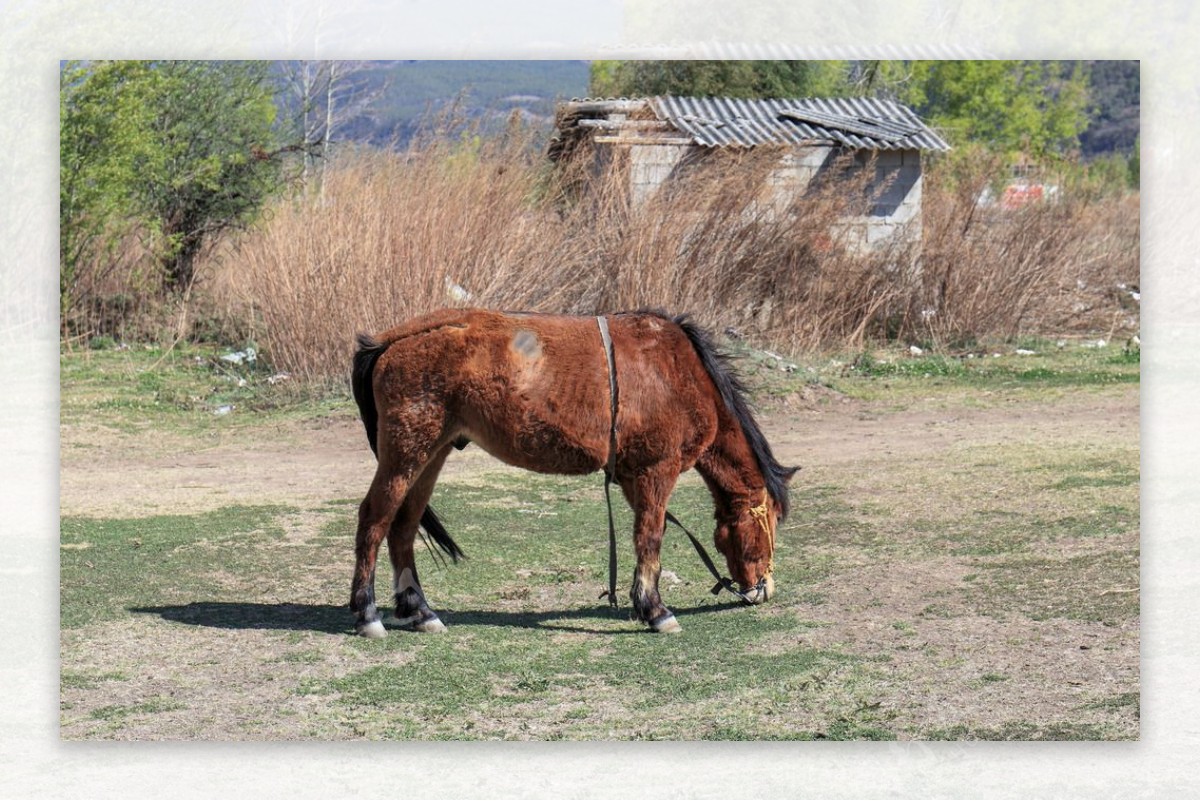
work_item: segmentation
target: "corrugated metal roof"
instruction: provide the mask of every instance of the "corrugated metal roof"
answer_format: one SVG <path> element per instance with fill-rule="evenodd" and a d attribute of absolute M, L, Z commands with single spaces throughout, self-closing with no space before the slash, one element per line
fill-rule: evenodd
<path fill-rule="evenodd" d="M 738 146 L 750 147 L 763 144 L 810 144 L 816 141 L 834 142 L 856 149 L 881 150 L 913 149 L 947 151 L 950 147 L 947 142 L 922 122 L 911 109 L 892 101 L 868 98 L 807 99 L 746 99 L 661 96 L 648 101 L 656 116 L 689 136 L 698 144 L 711 147 Z"/>

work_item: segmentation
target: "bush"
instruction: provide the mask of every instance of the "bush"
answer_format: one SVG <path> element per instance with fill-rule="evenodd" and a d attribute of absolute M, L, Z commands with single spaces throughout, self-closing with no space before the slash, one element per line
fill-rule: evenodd
<path fill-rule="evenodd" d="M 511 135 L 505 139 L 432 141 L 402 154 L 373 151 L 349 154 L 328 166 L 322 198 L 298 197 L 274 206 L 266 223 L 242 239 L 227 258 L 222 280 L 240 301 L 244 321 L 236 327 L 262 342 L 273 363 L 299 377 L 323 380 L 345 376 L 355 332 L 383 330 L 401 320 L 444 306 L 473 306 L 587 314 L 644 307 L 691 313 L 703 323 L 791 352 L 819 349 L 862 350 L 866 342 L 890 339 L 939 344 L 1121 326 L 1131 313 L 1114 303 L 1113 286 L 1138 283 L 1137 196 L 1064 198 L 1004 214 L 978 206 L 979 191 L 996 175 L 984 160 L 931 164 L 924 182 L 923 248 L 896 245 L 865 254 L 851 246 L 839 219 L 864 211 L 866 169 L 810 189 L 782 214 L 760 199 L 779 152 L 719 152 L 639 208 L 632 208 L 623 187 L 626 165 L 617 160 L 600 169 L 589 159 L 554 174 L 527 140 Z"/>

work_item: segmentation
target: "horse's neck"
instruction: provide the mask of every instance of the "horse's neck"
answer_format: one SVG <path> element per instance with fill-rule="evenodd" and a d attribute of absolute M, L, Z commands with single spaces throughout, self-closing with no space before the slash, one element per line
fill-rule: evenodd
<path fill-rule="evenodd" d="M 701 474 L 713 495 L 719 509 L 731 510 L 743 503 L 754 503 L 760 498 L 765 485 L 760 469 L 743 432 L 739 428 L 722 425 L 712 443 L 697 461 L 696 469 Z"/>

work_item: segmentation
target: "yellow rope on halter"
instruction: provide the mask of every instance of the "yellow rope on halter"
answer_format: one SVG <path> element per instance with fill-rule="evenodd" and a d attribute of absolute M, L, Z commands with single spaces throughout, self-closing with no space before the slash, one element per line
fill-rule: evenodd
<path fill-rule="evenodd" d="M 770 547 L 770 553 L 768 567 L 768 574 L 773 573 L 773 559 L 775 547 L 775 532 L 770 524 L 769 509 L 769 496 L 767 491 L 764 487 L 763 494 L 763 501 L 757 506 L 753 507 L 748 510 L 753 519 L 756 521 L 762 530 L 768 536 Z"/>

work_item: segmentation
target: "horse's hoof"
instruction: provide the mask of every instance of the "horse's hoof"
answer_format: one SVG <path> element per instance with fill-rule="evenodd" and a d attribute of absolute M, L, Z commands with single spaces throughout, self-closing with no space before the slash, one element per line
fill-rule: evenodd
<path fill-rule="evenodd" d="M 446 627 L 438 617 L 434 616 L 430 618 L 411 625 L 414 631 L 426 633 L 441 633 L 446 631 Z"/>
<path fill-rule="evenodd" d="M 401 618 L 396 617 L 394 613 L 388 616 L 387 621 L 391 624 L 404 630 L 427 633 L 438 633 L 446 631 L 446 627 L 434 613 L 428 611 L 424 616 L 420 613 Z"/>
<path fill-rule="evenodd" d="M 382 622 L 379 619 L 359 624 L 356 626 L 357 635 L 372 639 L 380 639 L 387 636 L 387 632 Z"/>
<path fill-rule="evenodd" d="M 677 633 L 683 630 L 673 614 L 668 614 L 650 623 L 652 630 L 658 633 Z"/>

